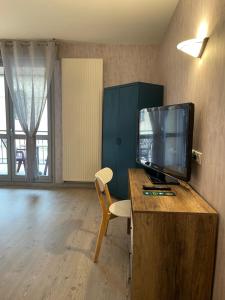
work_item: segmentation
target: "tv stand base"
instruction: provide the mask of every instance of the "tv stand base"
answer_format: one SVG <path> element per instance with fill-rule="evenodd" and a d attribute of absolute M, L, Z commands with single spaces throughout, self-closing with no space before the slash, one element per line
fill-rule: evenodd
<path fill-rule="evenodd" d="M 156 171 L 151 169 L 147 169 L 145 170 L 146 172 L 148 177 L 153 184 L 166 185 L 179 185 L 179 182 L 174 178 L 162 173 Z"/>

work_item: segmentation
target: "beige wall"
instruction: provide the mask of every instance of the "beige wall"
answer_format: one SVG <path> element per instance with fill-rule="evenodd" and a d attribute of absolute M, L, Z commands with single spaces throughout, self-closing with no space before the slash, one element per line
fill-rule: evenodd
<path fill-rule="evenodd" d="M 60 44 L 59 51 L 59 58 L 103 58 L 104 82 L 104 86 L 109 86 L 121 84 L 138 81 L 157 83 L 159 79 L 158 68 L 157 64 L 158 46 L 142 45 L 110 45 L 86 43 L 73 43 L 65 42 Z"/>
<path fill-rule="evenodd" d="M 58 56 L 59 58 L 103 58 L 103 73 L 104 87 L 109 86 L 139 81 L 155 83 L 159 82 L 158 54 L 159 46 L 141 45 L 109 45 L 88 43 L 60 42 Z M 62 165 L 61 161 L 62 153 L 62 112 L 61 93 L 60 68 L 58 63 L 54 76 L 55 86 L 55 129 L 55 177 L 54 181 L 57 183 L 62 183 Z"/>
<path fill-rule="evenodd" d="M 159 60 L 161 67 L 161 81 L 165 86 L 165 101 L 167 104 L 191 101 L 195 103 L 195 118 L 194 141 L 194 148 L 203 152 L 203 159 L 202 166 L 194 165 L 191 183 L 194 187 L 212 206 L 216 208 L 220 215 L 219 228 L 219 236 L 215 279 L 214 292 L 214 300 L 225 300 L 225 19 L 223 14 L 225 11 L 225 0 L 181 0 L 178 5 L 160 49 Z M 177 43 L 183 40 L 195 37 L 198 33 L 199 27 L 203 28 L 206 24 L 208 28 L 207 30 L 210 38 L 202 59 L 195 59 L 181 52 L 176 50 Z"/>

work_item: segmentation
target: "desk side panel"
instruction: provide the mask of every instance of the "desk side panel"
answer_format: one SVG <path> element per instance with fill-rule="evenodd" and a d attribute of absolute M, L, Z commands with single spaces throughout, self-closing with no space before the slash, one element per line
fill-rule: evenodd
<path fill-rule="evenodd" d="M 211 300 L 212 285 L 214 269 L 214 262 L 216 242 L 217 226 L 217 215 L 213 214 L 186 214 L 164 213 L 133 213 L 133 230 L 134 238 L 132 264 L 131 300 L 138 300 L 142 299 L 149 300 Z"/>

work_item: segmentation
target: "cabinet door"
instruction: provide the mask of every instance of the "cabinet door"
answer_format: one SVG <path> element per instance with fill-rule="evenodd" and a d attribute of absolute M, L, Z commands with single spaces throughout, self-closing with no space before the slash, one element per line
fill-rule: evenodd
<path fill-rule="evenodd" d="M 134 168 L 136 165 L 136 136 L 137 122 L 138 108 L 137 110 L 138 102 L 138 85 L 129 85 L 131 86 L 121 87 L 119 91 L 119 110 L 118 127 L 119 131 L 117 141 L 118 139 L 117 147 L 118 145 L 117 170 L 117 176 L 118 196 L 123 199 L 128 197 L 128 168 Z"/>
<path fill-rule="evenodd" d="M 152 107 L 159 106 L 163 105 L 163 86 L 159 85 L 152 84 L 140 83 L 139 86 L 139 102 L 138 106 L 139 110 L 140 110 L 147 107 Z"/>
<path fill-rule="evenodd" d="M 111 88 L 109 89 L 105 89 L 104 93 L 103 112 L 103 139 L 102 148 L 103 146 L 102 153 L 102 166 L 111 168 L 113 172 L 113 178 L 109 185 L 110 192 L 113 194 L 116 194 L 117 186 L 117 164 L 116 160 L 118 147 L 117 146 L 118 126 L 119 104 L 119 88 Z"/>

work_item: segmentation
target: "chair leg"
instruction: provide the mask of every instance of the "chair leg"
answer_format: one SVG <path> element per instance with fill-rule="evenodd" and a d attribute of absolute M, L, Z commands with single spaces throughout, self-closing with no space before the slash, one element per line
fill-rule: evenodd
<path fill-rule="evenodd" d="M 108 218 L 107 221 L 105 233 L 105 237 L 107 234 L 107 233 L 109 221 L 110 218 Z"/>
<path fill-rule="evenodd" d="M 48 165 L 48 158 L 45 163 L 44 173 L 45 177 L 47 175 Z"/>
<path fill-rule="evenodd" d="M 127 234 L 130 234 L 131 230 L 131 227 L 130 229 L 131 225 L 131 220 L 129 217 L 127 220 Z"/>
<path fill-rule="evenodd" d="M 106 214 L 108 215 L 103 215 L 99 231 L 96 245 L 95 253 L 94 258 L 94 262 L 96 263 L 98 259 L 99 254 L 102 242 L 102 240 L 105 234 L 109 220 L 110 215 Z"/>
<path fill-rule="evenodd" d="M 16 170 L 17 174 L 20 170 L 21 164 L 22 166 L 22 161 L 18 161 L 17 172 Z"/>

